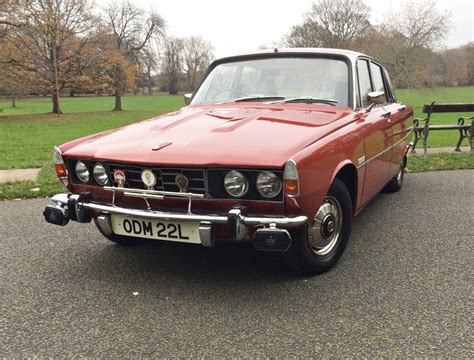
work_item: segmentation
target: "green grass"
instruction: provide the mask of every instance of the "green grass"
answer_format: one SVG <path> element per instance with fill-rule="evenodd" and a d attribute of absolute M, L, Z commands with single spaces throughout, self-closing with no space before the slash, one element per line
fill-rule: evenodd
<path fill-rule="evenodd" d="M 407 168 L 407 172 L 420 172 L 444 170 L 461 170 L 474 169 L 474 153 L 471 152 L 467 153 L 451 153 L 429 154 L 426 156 L 421 155 L 411 156 L 408 157 Z"/>
<path fill-rule="evenodd" d="M 123 112 L 114 112 L 110 111 L 113 107 L 113 97 L 105 97 L 63 98 L 62 103 L 63 113 L 59 119 L 55 115 L 46 113 L 51 110 L 51 101 L 47 99 L 31 99 L 18 101 L 16 109 L 5 107 L 5 111 L 0 115 L 0 169 L 38 167 L 43 167 L 51 163 L 51 154 L 53 146 L 84 136 L 124 125 L 178 109 L 185 104 L 181 96 L 174 96 L 160 95 L 158 96 L 129 96 L 123 98 Z"/>
<path fill-rule="evenodd" d="M 50 165 L 43 168 L 40 172 L 36 182 L 30 181 L 22 181 L 14 183 L 0 185 L 0 200 L 22 198 L 45 197 L 62 192 L 67 192 L 66 188 L 59 182 L 52 165 Z"/>
<path fill-rule="evenodd" d="M 113 97 L 86 97 L 62 98 L 61 104 L 64 114 L 59 118 L 51 114 L 51 100 L 47 98 L 21 99 L 17 101 L 17 108 L 12 108 L 8 100 L 0 101 L 0 141 L 0 169 L 37 167 L 42 168 L 37 182 L 26 181 L 0 185 L 0 199 L 48 196 L 65 190 L 57 180 L 51 164 L 51 154 L 53 146 L 87 135 L 128 124 L 178 109 L 185 105 L 182 96 L 157 95 L 155 96 L 127 96 L 123 98 L 123 112 L 112 112 L 114 101 Z M 474 102 L 474 86 L 466 88 L 451 88 L 436 90 L 399 90 L 397 94 L 400 101 L 413 106 L 417 117 L 422 117 L 421 109 L 424 103 L 436 102 Z M 474 169 L 474 154 L 440 154 L 436 155 L 410 157 L 408 169 L 412 171 L 423 171 L 457 169 Z M 434 147 L 446 146 L 453 148 L 457 140 L 457 133 L 453 131 L 430 133 L 429 146 Z M 433 116 L 433 123 L 456 123 L 459 114 L 439 114 Z"/>
<path fill-rule="evenodd" d="M 431 104 L 434 100 L 438 103 L 474 103 L 474 87 L 460 87 L 458 88 L 424 89 L 410 90 L 400 90 L 396 91 L 397 98 L 400 102 L 411 106 L 414 110 L 414 117 L 422 118 L 426 117 L 422 110 L 424 104 Z M 455 130 L 447 131 L 434 131 L 429 133 L 428 144 L 429 147 L 450 147 L 454 148 L 459 138 L 459 133 Z M 473 116 L 473 114 L 453 113 L 443 113 L 439 114 L 433 114 L 430 121 L 431 124 L 457 124 L 458 117 L 469 116 Z M 465 138 L 463 145 L 467 146 L 469 141 Z M 421 140 L 417 147 L 422 147 Z"/>

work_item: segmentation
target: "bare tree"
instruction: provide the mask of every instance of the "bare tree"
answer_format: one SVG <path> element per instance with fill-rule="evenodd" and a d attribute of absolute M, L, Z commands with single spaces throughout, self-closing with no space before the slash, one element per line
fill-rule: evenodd
<path fill-rule="evenodd" d="M 371 26 L 369 21 L 370 13 L 370 8 L 361 0 L 320 0 L 312 4 L 311 8 L 305 15 L 304 22 L 300 25 L 293 26 L 286 40 L 289 45 L 295 47 L 330 47 L 345 48 L 350 47 L 353 42 L 364 35 Z"/>
<path fill-rule="evenodd" d="M 174 95 L 178 93 L 180 76 L 182 72 L 182 62 L 183 44 L 183 40 L 178 38 L 168 38 L 165 44 L 165 49 L 163 59 L 163 71 L 166 81 L 167 85 L 167 89 L 169 93 Z"/>
<path fill-rule="evenodd" d="M 31 0 L 17 7 L 15 11 L 9 15 L 9 22 L 13 24 L 11 30 L 6 32 L 2 48 L 9 50 L 3 61 L 9 65 L 35 74 L 35 78 L 41 86 L 47 87 L 52 93 L 53 108 L 52 112 L 57 114 L 61 112 L 59 97 L 61 89 L 74 83 L 79 71 L 78 64 L 82 56 L 84 48 L 89 41 L 94 30 L 95 19 L 91 14 L 91 6 L 87 0 Z"/>
<path fill-rule="evenodd" d="M 157 70 L 158 66 L 158 55 L 156 50 L 150 46 L 146 46 L 141 52 L 139 61 L 141 66 L 142 71 L 138 80 L 138 86 L 144 90 L 146 89 L 148 95 L 152 95 L 152 90 L 155 85 L 153 73 Z"/>
<path fill-rule="evenodd" d="M 22 4 L 18 1 L 0 1 L 0 35 L 4 31 L 9 27 L 18 27 L 22 24 L 16 21 L 19 20 L 11 14 L 13 14 L 21 8 Z"/>
<path fill-rule="evenodd" d="M 399 10 L 388 12 L 382 25 L 369 36 L 363 39 L 360 43 L 359 49 L 381 60 L 389 69 L 397 86 L 404 87 L 410 87 L 431 86 L 440 80 L 435 78 L 441 72 L 433 70 L 440 66 L 434 63 L 438 57 L 432 52 L 441 42 L 449 31 L 450 25 L 450 14 L 439 10 L 434 2 L 426 0 L 405 0 Z"/>
<path fill-rule="evenodd" d="M 182 55 L 183 69 L 186 74 L 186 89 L 192 91 L 193 91 L 200 77 L 202 76 L 213 56 L 213 48 L 211 43 L 197 36 L 183 38 L 183 48 Z"/>
<path fill-rule="evenodd" d="M 139 64 L 139 59 L 140 53 L 153 38 L 158 40 L 164 36 L 165 23 L 162 17 L 154 11 L 147 12 L 137 7 L 130 0 L 126 0 L 121 2 L 112 2 L 106 7 L 105 12 L 104 19 L 114 40 L 116 50 L 131 66 Z M 123 66 L 117 66 L 114 68 L 115 90 L 114 88 L 115 104 L 114 111 L 122 111 L 121 97 L 126 89 L 127 75 Z"/>
<path fill-rule="evenodd" d="M 468 64 L 468 73 L 467 84 L 473 87 L 474 83 L 474 42 L 469 42 L 469 43 L 462 47 L 463 51 L 465 52 L 468 59 L 469 59 Z"/>

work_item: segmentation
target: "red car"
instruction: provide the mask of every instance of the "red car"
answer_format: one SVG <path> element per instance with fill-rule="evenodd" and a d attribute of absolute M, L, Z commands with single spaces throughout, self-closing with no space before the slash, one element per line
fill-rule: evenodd
<path fill-rule="evenodd" d="M 379 62 L 361 53 L 331 49 L 274 49 L 276 50 L 219 59 L 211 64 L 202 82 L 194 93 L 185 95 L 187 106 L 178 111 L 120 128 L 85 137 L 54 148 L 54 163 L 58 177 L 70 192 L 52 197 L 54 205 L 47 206 L 44 213 L 47 222 L 65 226 L 70 220 L 86 223 L 93 220 L 101 234 L 115 243 L 129 245 L 148 239 L 182 242 L 212 247 L 216 241 L 252 242 L 258 250 L 285 252 L 285 259 L 301 274 L 321 273 L 333 267 L 344 251 L 350 235 L 353 218 L 382 190 L 394 192 L 401 188 L 411 133 L 412 109 L 397 102 L 388 73 Z"/>

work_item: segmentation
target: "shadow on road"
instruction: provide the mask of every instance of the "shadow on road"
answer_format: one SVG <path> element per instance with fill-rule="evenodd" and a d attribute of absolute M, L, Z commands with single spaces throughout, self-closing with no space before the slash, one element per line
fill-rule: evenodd
<path fill-rule="evenodd" d="M 148 241 L 140 245 L 125 247 L 114 244 L 103 238 L 97 233 L 97 243 L 93 252 L 88 254 L 77 255 L 82 258 L 81 265 L 86 275 L 99 280 L 108 277 L 112 281 L 129 282 L 144 281 L 157 281 L 161 278 L 172 279 L 187 282 L 196 281 L 214 283 L 233 283 L 242 286 L 248 281 L 255 283 L 272 283 L 298 281 L 302 280 L 284 262 L 284 257 L 282 253 L 260 252 L 254 249 L 253 244 L 218 243 L 214 248 L 207 248 L 197 245 L 184 244 L 154 241 Z M 362 232 L 358 224 L 368 223 L 377 224 L 376 217 L 380 215 L 378 211 L 378 203 L 385 201 L 379 196 L 370 205 L 355 221 L 351 238 L 347 249 L 338 265 L 334 269 L 320 277 L 332 276 L 337 272 L 342 272 L 350 276 L 351 272 L 347 267 L 354 261 L 354 257 L 360 256 L 360 247 L 370 247 L 369 239 L 360 236 Z M 358 247 L 357 251 L 353 255 L 352 247 Z M 68 269 L 61 269 L 65 273 L 69 273 Z"/>

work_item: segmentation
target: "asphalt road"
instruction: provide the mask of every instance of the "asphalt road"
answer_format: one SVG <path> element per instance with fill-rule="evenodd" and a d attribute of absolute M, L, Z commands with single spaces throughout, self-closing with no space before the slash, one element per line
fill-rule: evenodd
<path fill-rule="evenodd" d="M 41 211 L 47 200 L 0 202 L 1 279 L 0 357 L 69 357 L 74 355 L 96 357 L 161 357 L 165 356 L 252 357 L 439 357 L 474 358 L 473 327 L 474 171 L 407 174 L 401 193 L 381 195 L 357 218 L 350 243 L 338 266 L 329 273 L 317 277 L 302 279 L 290 275 L 280 265 L 278 257 L 260 254 L 248 247 L 224 246 L 209 250 L 201 247 L 154 243 L 134 248 L 120 248 L 102 238 L 92 225 L 71 224 L 64 228 L 47 224 L 42 220 Z"/>

